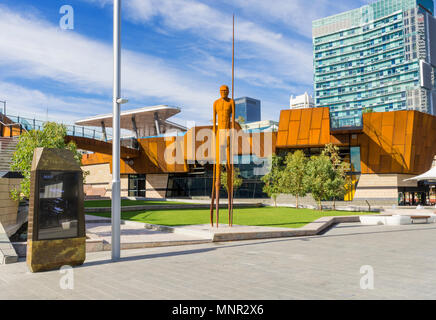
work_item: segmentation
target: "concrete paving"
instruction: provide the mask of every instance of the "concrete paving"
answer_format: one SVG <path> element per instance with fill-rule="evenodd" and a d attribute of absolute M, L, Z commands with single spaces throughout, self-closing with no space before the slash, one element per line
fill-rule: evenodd
<path fill-rule="evenodd" d="M 317 235 L 337 223 L 348 222 L 359 222 L 359 216 L 325 216 L 305 225 L 300 228 L 288 228 L 276 227 L 258 226 L 234 225 L 230 227 L 226 224 L 220 224 L 218 228 L 214 225 L 213 227 L 209 224 L 178 226 L 170 228 L 174 233 L 202 237 L 206 239 L 210 239 L 214 242 L 226 241 L 245 240 L 263 239 L 289 237 L 308 236 Z"/>
<path fill-rule="evenodd" d="M 197 299 L 436 299 L 436 249 L 435 244 L 436 224 L 397 226 L 363 226 L 357 223 L 345 223 L 338 225 L 323 235 L 307 237 L 257 240 L 129 250 L 122 251 L 122 260 L 115 263 L 110 262 L 110 251 L 89 253 L 84 265 L 73 269 L 74 289 L 62 289 L 60 283 L 64 283 L 66 274 L 59 271 L 53 271 L 36 274 L 29 273 L 25 262 L 0 266 L 0 299 Z M 370 266 L 374 273 L 374 289 L 361 289 L 361 278 L 368 274 L 361 274 L 361 266 Z"/>
<path fill-rule="evenodd" d="M 218 228 L 209 224 L 173 226 L 175 227 L 156 225 L 133 221 L 122 221 L 121 228 L 121 249 L 131 249 L 161 246 L 193 244 L 199 243 L 227 241 L 263 239 L 274 238 L 304 236 L 309 236 L 318 234 L 336 223 L 345 222 L 359 222 L 359 216 L 346 216 L 330 217 L 326 216 L 316 220 L 300 228 L 285 228 L 261 226 L 256 226 L 234 225 L 230 227 L 226 224 L 220 224 Z M 88 252 L 106 250 L 110 250 L 111 236 L 111 228 L 110 219 L 101 217 L 86 215 L 86 227 Z M 104 243 L 101 249 L 95 250 L 90 247 L 90 239 Z"/>
<path fill-rule="evenodd" d="M 121 228 L 121 249 L 131 249 L 164 246 L 181 245 L 202 243 L 206 243 L 211 241 L 210 239 L 195 235 L 189 235 L 146 229 L 144 223 L 132 221 L 122 221 Z M 86 215 L 86 231 L 87 237 L 93 240 L 98 240 L 103 241 L 103 250 L 111 250 L 111 220 L 108 218 Z"/>

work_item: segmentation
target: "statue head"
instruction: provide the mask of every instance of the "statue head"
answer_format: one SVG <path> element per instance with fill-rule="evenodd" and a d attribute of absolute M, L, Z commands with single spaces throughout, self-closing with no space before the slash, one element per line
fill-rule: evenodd
<path fill-rule="evenodd" d="M 220 94 L 222 98 L 227 98 L 229 94 L 229 89 L 227 85 L 222 85 L 220 88 Z"/>

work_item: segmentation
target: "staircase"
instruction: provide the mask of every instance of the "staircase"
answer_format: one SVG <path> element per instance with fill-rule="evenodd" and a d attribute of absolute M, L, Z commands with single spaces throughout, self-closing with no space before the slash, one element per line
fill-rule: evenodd
<path fill-rule="evenodd" d="M 0 172 L 9 172 L 13 154 L 15 151 L 18 141 L 18 137 L 0 137 Z"/>

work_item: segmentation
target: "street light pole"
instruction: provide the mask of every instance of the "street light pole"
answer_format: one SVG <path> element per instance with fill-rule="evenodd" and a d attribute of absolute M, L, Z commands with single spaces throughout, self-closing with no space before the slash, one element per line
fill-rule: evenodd
<path fill-rule="evenodd" d="M 1 104 L 2 102 L 4 106 L 3 109 L 3 114 L 6 115 L 6 101 L 0 101 Z"/>
<path fill-rule="evenodd" d="M 113 124 L 112 159 L 113 163 L 112 178 L 112 206 L 111 210 L 112 228 L 112 261 L 116 261 L 120 259 L 120 225 L 121 221 L 120 217 L 121 213 L 121 200 L 120 177 L 120 114 L 121 72 L 121 38 L 121 0 L 114 0 L 113 25 L 113 52 L 114 56 L 113 83 Z"/>

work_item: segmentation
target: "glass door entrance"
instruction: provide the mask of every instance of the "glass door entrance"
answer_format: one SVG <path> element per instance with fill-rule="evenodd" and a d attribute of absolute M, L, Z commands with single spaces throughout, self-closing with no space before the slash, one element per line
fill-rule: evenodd
<path fill-rule="evenodd" d="M 130 174 L 128 177 L 128 195 L 134 197 L 145 197 L 146 193 L 146 175 L 144 174 Z"/>

